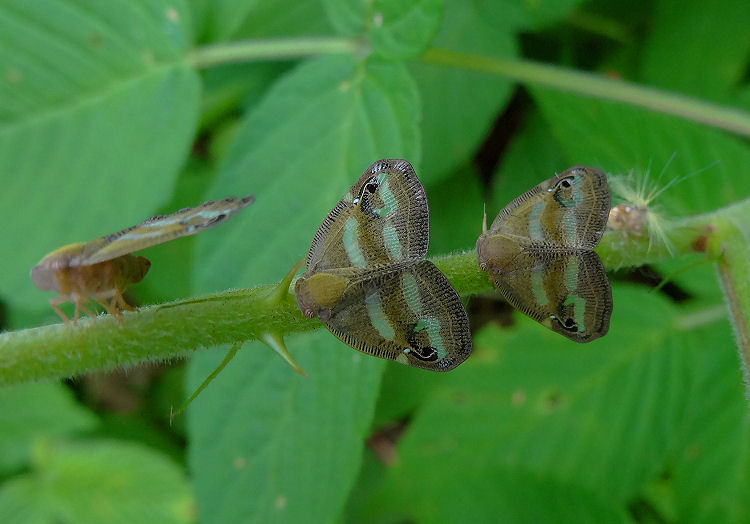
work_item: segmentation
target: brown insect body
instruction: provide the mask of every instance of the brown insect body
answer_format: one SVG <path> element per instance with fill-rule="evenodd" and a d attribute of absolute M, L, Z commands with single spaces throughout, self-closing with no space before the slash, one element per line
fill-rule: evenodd
<path fill-rule="evenodd" d="M 154 216 L 136 225 L 86 243 L 69 244 L 46 255 L 31 271 L 32 282 L 39 290 L 56 292 L 61 294 L 49 300 L 50 306 L 67 324 L 69 320 L 58 305 L 69 300 L 75 304 L 74 323 L 79 318 L 81 310 L 92 316 L 95 316 L 85 305 L 85 301 L 92 299 L 101 305 L 121 323 L 121 309 L 134 310 L 124 299 L 122 294 L 128 285 L 136 283 L 143 279 L 150 267 L 150 262 L 144 257 L 131 255 L 133 251 L 140 250 L 185 236 L 193 235 L 222 223 L 255 200 L 251 194 L 241 198 L 228 197 L 222 200 L 210 201 L 195 207 L 182 209 L 172 214 Z"/>
<path fill-rule="evenodd" d="M 107 310 L 112 315 L 120 319 L 120 308 L 128 310 L 134 309 L 124 300 L 122 294 L 128 285 L 138 283 L 144 278 L 150 267 L 150 261 L 144 257 L 127 254 L 105 261 L 89 265 L 76 265 L 77 258 L 81 253 L 84 243 L 76 243 L 61 248 L 44 257 L 31 271 L 32 282 L 40 290 L 58 292 L 60 296 L 51 298 L 49 302 L 54 311 L 66 322 L 70 321 L 59 307 L 60 303 L 69 301 L 75 304 L 74 323 L 79 318 L 81 310 L 94 317 L 94 313 L 85 306 L 87 299 L 93 299 Z"/>

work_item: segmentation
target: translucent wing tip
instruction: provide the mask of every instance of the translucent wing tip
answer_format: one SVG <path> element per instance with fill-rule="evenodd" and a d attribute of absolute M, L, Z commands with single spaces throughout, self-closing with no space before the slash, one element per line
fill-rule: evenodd
<path fill-rule="evenodd" d="M 244 207 L 251 204 L 255 201 L 255 199 L 254 195 L 250 194 L 246 196 L 241 198 L 240 201 L 242 205 L 242 207 Z"/>

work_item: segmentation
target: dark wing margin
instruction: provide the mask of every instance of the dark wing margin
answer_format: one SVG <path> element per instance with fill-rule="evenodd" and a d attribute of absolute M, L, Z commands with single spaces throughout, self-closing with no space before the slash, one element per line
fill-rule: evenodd
<path fill-rule="evenodd" d="M 426 260 L 416 261 L 412 260 L 378 268 L 361 270 L 360 275 L 351 282 L 332 311 L 330 317 L 323 320 L 330 331 L 341 340 L 359 351 L 412 366 L 435 371 L 448 371 L 462 363 L 471 353 L 473 347 L 468 318 L 460 298 L 447 279 L 432 263 Z"/>

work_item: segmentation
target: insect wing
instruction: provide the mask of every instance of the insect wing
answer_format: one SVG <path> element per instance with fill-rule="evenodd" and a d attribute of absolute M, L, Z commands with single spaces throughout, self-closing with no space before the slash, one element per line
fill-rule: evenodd
<path fill-rule="evenodd" d="M 499 213 L 490 228 L 488 235 L 501 235 L 513 240 L 521 246 L 547 250 L 556 248 L 571 249 L 592 249 L 598 244 L 605 229 L 610 209 L 610 194 L 605 173 L 597 169 L 583 166 L 575 166 L 545 181 L 516 198 Z"/>
<path fill-rule="evenodd" d="M 199 206 L 182 209 L 172 214 L 154 216 L 136 225 L 115 233 L 100 238 L 85 244 L 79 256 L 73 258 L 70 263 L 70 267 L 89 265 L 101 262 L 185 236 L 192 235 L 221 224 L 230 217 L 253 202 L 255 198 L 251 195 L 241 198 L 230 197 L 220 200 L 207 202 Z"/>
<path fill-rule="evenodd" d="M 412 366 L 437 371 L 447 371 L 457 366 L 471 354 L 472 342 L 467 315 L 458 295 L 444 275 L 430 261 L 422 260 L 363 270 L 349 284 L 330 311 L 328 318 L 321 318 L 330 331 L 342 341 L 359 351 Z"/>
<path fill-rule="evenodd" d="M 611 289 L 605 270 L 597 254 L 592 251 L 583 251 L 575 254 L 559 255 L 546 255 L 530 252 L 526 252 L 516 258 L 513 266 L 501 274 L 489 275 L 493 284 L 513 306 L 550 329 L 576 342 L 589 342 L 607 334 L 613 307 Z"/>
<path fill-rule="evenodd" d="M 322 222 L 315 234 L 306 261 L 307 275 L 314 272 L 347 267 L 368 267 L 390 263 L 405 259 L 420 258 L 426 254 L 429 238 L 429 214 L 426 193 L 409 161 L 396 159 L 384 159 L 376 162 L 366 169 L 357 181 Z"/>

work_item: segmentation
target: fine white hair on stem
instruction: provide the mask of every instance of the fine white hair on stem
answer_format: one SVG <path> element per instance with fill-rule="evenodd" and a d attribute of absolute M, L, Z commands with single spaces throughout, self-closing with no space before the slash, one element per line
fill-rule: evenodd
<path fill-rule="evenodd" d="M 659 174 L 655 179 L 651 177 L 651 160 L 646 170 L 642 173 L 632 170 L 626 175 L 613 175 L 609 177 L 609 183 L 613 193 L 622 201 L 615 205 L 610 212 L 608 227 L 621 232 L 626 243 L 630 236 L 640 237 L 645 233 L 649 238 L 649 250 L 655 245 L 662 245 L 671 256 L 675 252 L 669 237 L 669 233 L 672 228 L 669 217 L 653 202 L 669 188 L 694 176 L 718 164 L 718 160 L 706 166 L 685 175 L 674 177 L 665 183 L 661 183 L 665 173 L 678 153 L 674 152 L 667 161 Z"/>

